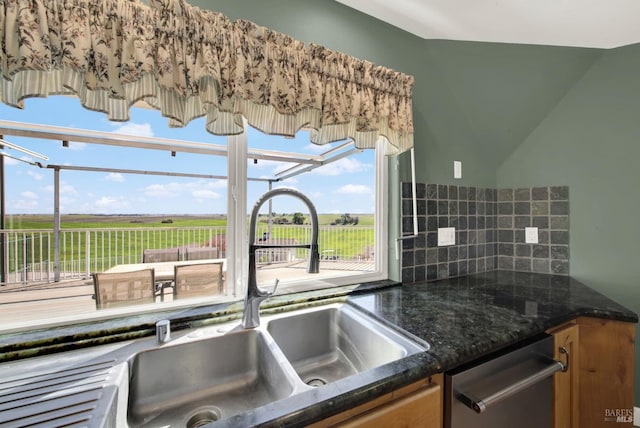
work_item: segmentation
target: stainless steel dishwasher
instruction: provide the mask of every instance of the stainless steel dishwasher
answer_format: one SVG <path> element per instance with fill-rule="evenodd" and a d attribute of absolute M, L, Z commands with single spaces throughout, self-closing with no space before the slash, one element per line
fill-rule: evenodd
<path fill-rule="evenodd" d="M 553 336 L 545 335 L 517 346 L 504 352 L 461 367 L 445 375 L 445 428 L 543 428 L 552 426 L 553 385 L 552 376 L 556 372 L 566 370 L 566 363 L 553 360 Z"/>

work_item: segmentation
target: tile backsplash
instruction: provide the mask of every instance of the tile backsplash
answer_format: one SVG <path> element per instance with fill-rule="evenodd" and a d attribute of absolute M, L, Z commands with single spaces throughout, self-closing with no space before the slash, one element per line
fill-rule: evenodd
<path fill-rule="evenodd" d="M 565 186 L 496 189 L 466 186 L 427 184 L 417 183 L 416 187 L 417 201 L 418 234 L 416 238 L 403 240 L 402 263 L 402 283 L 410 283 L 465 275 L 471 273 L 495 270 L 508 270 L 569 275 L 569 189 Z M 403 235 L 413 234 L 411 183 L 402 183 L 402 209 Z M 438 246 L 438 229 L 442 227 L 455 227 L 455 245 Z M 538 227 L 538 244 L 525 243 L 525 227 Z"/>

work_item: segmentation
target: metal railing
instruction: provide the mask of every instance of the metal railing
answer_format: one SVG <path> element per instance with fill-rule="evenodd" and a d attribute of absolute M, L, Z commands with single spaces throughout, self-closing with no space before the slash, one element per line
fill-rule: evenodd
<path fill-rule="evenodd" d="M 222 226 L 205 227 L 119 228 L 60 229 L 60 266 L 55 266 L 54 230 L 32 229 L 0 230 L 0 242 L 4 243 L 3 277 L 1 284 L 41 282 L 53 282 L 58 274 L 59 279 L 74 279 L 89 278 L 91 273 L 104 271 L 115 265 L 129 263 L 141 263 L 143 251 L 149 249 L 200 247 L 218 247 L 219 257 L 224 258 L 226 249 L 226 228 Z M 319 245 L 322 260 L 350 261 L 369 261 L 373 259 L 374 231 L 373 226 L 320 226 Z M 257 229 L 257 237 L 282 242 L 308 242 L 311 236 L 310 225 L 273 225 L 269 227 L 261 222 Z M 292 249 L 285 253 L 265 252 L 259 262 L 266 263 L 293 261 L 307 258 L 306 249 Z"/>

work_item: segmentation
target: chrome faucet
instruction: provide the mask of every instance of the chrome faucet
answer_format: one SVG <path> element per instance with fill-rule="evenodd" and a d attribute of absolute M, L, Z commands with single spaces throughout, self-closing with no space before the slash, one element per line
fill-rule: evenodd
<path fill-rule="evenodd" d="M 261 289 L 257 285 L 256 272 L 256 250 L 262 248 L 310 248 L 310 256 L 307 271 L 309 273 L 319 273 L 318 230 L 318 218 L 316 210 L 311 201 L 304 195 L 296 190 L 284 188 L 269 191 L 260 197 L 255 204 L 253 208 L 250 220 L 249 239 L 249 262 L 248 285 L 244 303 L 244 308 L 242 326 L 246 329 L 258 327 L 260 323 L 259 312 L 259 307 L 261 302 L 275 293 L 279 281 L 277 279 L 273 290 L 269 291 Z M 310 244 L 276 245 L 255 243 L 256 231 L 256 226 L 259 210 L 266 201 L 278 195 L 289 195 L 298 198 L 306 204 L 310 213 L 312 224 L 312 235 Z"/>

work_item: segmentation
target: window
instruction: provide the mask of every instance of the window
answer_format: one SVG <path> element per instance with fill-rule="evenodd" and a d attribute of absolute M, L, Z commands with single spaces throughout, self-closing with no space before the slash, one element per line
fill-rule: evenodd
<path fill-rule="evenodd" d="M 384 193 L 381 189 L 386 173 L 382 150 L 357 150 L 349 140 L 323 146 L 310 144 L 309 131 L 301 130 L 293 140 L 278 136 L 267 136 L 248 126 L 246 133 L 234 143 L 247 146 L 247 153 L 246 218 L 251 214 L 255 203 L 266 191 L 282 187 L 292 188 L 306 195 L 314 205 L 319 217 L 319 233 L 320 273 L 312 275 L 306 273 L 309 253 L 307 249 L 285 248 L 258 250 L 258 284 L 269 288 L 278 278 L 280 290 L 301 290 L 386 278 L 386 252 L 376 251 L 386 239 L 384 224 L 386 203 Z M 257 241 L 272 245 L 295 245 L 308 243 L 311 237 L 309 211 L 302 201 L 286 196 L 278 196 L 262 205 L 257 222 Z M 259 159 L 250 155 L 257 150 L 276 150 L 289 156 L 290 160 Z M 251 179 L 269 177 L 267 182 Z"/>
<path fill-rule="evenodd" d="M 88 275 L 120 265 L 141 263 L 144 250 L 180 248 L 183 261 L 187 247 L 215 247 L 217 258 L 226 259 L 225 288 L 217 295 L 180 302 L 166 283 L 159 282 L 165 298 L 158 296 L 156 304 L 110 310 L 113 314 L 178 306 L 242 298 L 248 264 L 247 233 L 248 217 L 258 196 L 275 187 L 293 187 L 309 197 L 320 215 L 320 274 L 308 275 L 304 269 L 309 251 L 295 248 L 263 250 L 259 256 L 258 284 L 268 289 L 278 277 L 280 293 L 386 278 L 385 224 L 386 202 L 382 184 L 386 179 L 386 163 L 381 150 L 356 151 L 348 140 L 325 146 L 311 145 L 308 130 L 300 131 L 295 139 L 265 135 L 249 127 L 242 136 L 217 137 L 207 133 L 201 119 L 184 128 L 170 129 L 157 111 L 132 108 L 130 121 L 123 124 L 108 122 L 104 116 L 82 108 L 75 98 L 54 97 L 29 100 L 24 111 L 0 105 L 3 120 L 60 126 L 63 132 L 74 132 L 71 127 L 114 134 L 115 145 L 18 136 L 12 134 L 4 122 L 6 140 L 50 157 L 44 162 L 4 148 L 6 217 L 2 236 L 5 248 L 0 304 L 6 305 L 0 316 L 5 327 L 17 321 L 25 325 L 45 324 L 64 314 L 66 321 L 97 316 Z M 262 207 L 258 223 L 258 239 L 282 245 L 307 243 L 309 234 L 309 216 L 305 205 L 293 198 L 277 197 Z M 61 298 L 70 300 L 61 313 L 37 311 L 30 319 L 25 304 L 45 297 L 42 286 L 67 290 Z M 61 214 L 59 276 L 55 278 L 55 255 L 54 212 L 57 205 Z M 161 140 L 174 140 L 174 150 L 158 150 L 155 145 Z M 7 300 L 8 290 L 24 293 L 24 301 Z M 77 292 L 67 295 L 72 283 Z"/>

